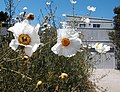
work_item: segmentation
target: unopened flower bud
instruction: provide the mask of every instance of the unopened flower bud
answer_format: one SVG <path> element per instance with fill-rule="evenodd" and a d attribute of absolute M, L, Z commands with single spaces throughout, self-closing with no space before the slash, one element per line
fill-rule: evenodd
<path fill-rule="evenodd" d="M 42 25 L 46 28 L 48 25 L 49 24 L 45 23 Z"/>
<path fill-rule="evenodd" d="M 63 80 L 67 79 L 68 78 L 68 74 L 64 73 L 61 73 L 61 75 L 59 77 Z"/>
<path fill-rule="evenodd" d="M 25 62 L 29 62 L 30 64 L 29 59 L 30 58 L 26 55 L 22 57 L 22 60 Z"/>
<path fill-rule="evenodd" d="M 38 81 L 36 87 L 37 88 L 41 88 L 43 86 L 43 82 L 42 81 Z"/>
<path fill-rule="evenodd" d="M 33 20 L 34 20 L 34 14 L 30 13 L 29 13 L 26 18 L 28 21 Z"/>
<path fill-rule="evenodd" d="M 19 19 L 18 15 L 17 17 L 16 15 L 16 19 Z"/>
<path fill-rule="evenodd" d="M 45 16 L 45 20 L 49 19 L 48 18 L 48 16 Z"/>
<path fill-rule="evenodd" d="M 43 26 L 48 29 L 50 28 L 50 24 L 46 23 L 44 23 Z"/>

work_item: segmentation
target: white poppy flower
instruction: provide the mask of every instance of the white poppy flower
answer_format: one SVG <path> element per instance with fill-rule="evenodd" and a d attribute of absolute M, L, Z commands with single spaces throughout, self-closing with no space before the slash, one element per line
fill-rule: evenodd
<path fill-rule="evenodd" d="M 52 3 L 50 2 L 46 2 L 46 5 L 50 5 Z"/>
<path fill-rule="evenodd" d="M 81 21 L 85 23 L 90 23 L 90 21 L 89 17 L 83 17 L 82 16 Z"/>
<path fill-rule="evenodd" d="M 65 22 L 60 22 L 60 23 L 62 26 L 62 28 L 66 28 L 67 27 L 67 23 Z"/>
<path fill-rule="evenodd" d="M 61 29 L 58 29 L 57 32 L 57 39 L 58 37 L 57 42 L 51 49 L 54 53 L 59 55 L 60 57 L 62 55 L 66 57 L 71 57 L 75 55 L 80 48 L 82 43 L 81 39 L 79 39 L 79 34 L 75 31 L 73 30 L 75 29 L 70 29 L 65 28 Z"/>
<path fill-rule="evenodd" d="M 34 27 L 33 26 L 29 24 L 27 20 L 24 21 L 19 23 L 16 23 L 14 26 L 9 28 L 8 31 L 14 32 L 13 33 L 13 34 L 15 38 L 16 39 L 12 39 L 11 43 L 8 45 L 14 50 L 16 50 L 19 44 L 20 45 L 21 45 L 25 47 L 25 51 L 26 55 L 31 56 L 32 56 L 32 53 L 36 51 L 40 44 L 40 39 L 38 33 L 39 27 L 41 26 L 36 25 L 38 26 Z"/>
<path fill-rule="evenodd" d="M 24 7 L 23 9 L 24 11 L 27 10 L 27 7 Z"/>
<path fill-rule="evenodd" d="M 89 18 L 85 18 L 83 21 L 83 22 L 88 23 L 90 23 L 90 19 Z"/>
<path fill-rule="evenodd" d="M 98 53 L 105 53 L 110 50 L 110 46 L 104 45 L 102 44 L 104 43 L 100 43 L 100 44 L 97 43 L 93 46 Z"/>
<path fill-rule="evenodd" d="M 87 9 L 90 11 L 95 12 L 96 11 L 96 7 L 91 6 L 87 6 Z"/>
<path fill-rule="evenodd" d="M 77 2 L 78 1 L 72 0 L 70 0 L 71 4 L 76 4 Z"/>
<path fill-rule="evenodd" d="M 62 14 L 63 17 L 66 17 L 66 14 Z"/>
<path fill-rule="evenodd" d="M 24 15 L 24 12 L 20 12 L 19 16 L 20 14 L 20 16 Z"/>

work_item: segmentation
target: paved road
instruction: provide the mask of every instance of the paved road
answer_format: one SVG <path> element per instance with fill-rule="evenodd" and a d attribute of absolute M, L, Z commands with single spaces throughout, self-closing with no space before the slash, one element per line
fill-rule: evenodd
<path fill-rule="evenodd" d="M 96 83 L 97 87 L 96 90 L 97 88 L 97 92 L 120 92 L 120 71 L 119 70 L 111 69 L 97 69 L 95 70 L 94 70 L 93 74 L 90 79 L 94 82 L 92 83 Z"/>

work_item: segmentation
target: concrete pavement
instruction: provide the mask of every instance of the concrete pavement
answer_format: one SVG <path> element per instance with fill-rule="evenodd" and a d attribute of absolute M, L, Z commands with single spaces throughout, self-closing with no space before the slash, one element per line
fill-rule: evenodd
<path fill-rule="evenodd" d="M 97 84 L 96 85 L 96 88 L 97 92 L 120 92 L 120 71 L 119 70 L 111 69 L 95 69 L 93 72 L 93 74 L 90 79 L 91 81 L 92 79 L 93 83 Z"/>

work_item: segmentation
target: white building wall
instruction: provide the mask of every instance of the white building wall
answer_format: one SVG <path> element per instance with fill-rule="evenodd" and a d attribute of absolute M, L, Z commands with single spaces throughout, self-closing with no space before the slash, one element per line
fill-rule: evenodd
<path fill-rule="evenodd" d="M 85 43 L 92 45 L 94 45 L 96 43 L 102 43 L 108 45 L 112 46 L 111 47 L 111 51 L 106 54 L 100 55 L 95 55 L 97 56 L 93 59 L 96 63 L 95 67 L 98 68 L 112 68 L 112 69 L 116 67 L 115 62 L 114 50 L 114 46 L 112 42 L 111 42 L 109 38 L 108 33 L 114 31 L 113 28 L 113 24 L 111 19 L 99 18 L 88 18 L 90 19 L 90 23 L 88 24 L 83 23 L 81 20 L 82 17 L 81 16 L 79 17 L 80 16 L 75 16 L 75 18 L 72 17 L 74 16 L 67 16 L 66 20 L 68 24 L 68 25 L 73 26 L 73 21 L 75 21 L 78 25 L 77 24 L 78 30 L 76 30 L 81 32 L 81 38 L 84 44 L 87 44 Z M 98 27 L 94 28 L 93 25 L 95 24 L 100 24 L 100 27 Z M 96 54 L 95 50 L 94 49 L 93 54 L 94 52 L 93 57 L 95 53 Z M 86 26 L 82 26 L 80 27 L 81 23 L 82 24 Z"/>

